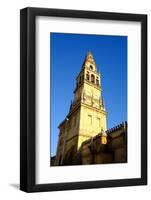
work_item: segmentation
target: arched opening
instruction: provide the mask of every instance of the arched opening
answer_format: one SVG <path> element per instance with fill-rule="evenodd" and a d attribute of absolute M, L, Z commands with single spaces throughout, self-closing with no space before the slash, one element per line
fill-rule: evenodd
<path fill-rule="evenodd" d="M 94 83 L 95 82 L 95 78 L 93 74 L 91 76 L 91 82 Z"/>
<path fill-rule="evenodd" d="M 90 69 L 93 70 L 93 66 L 91 65 L 90 64 Z"/>
<path fill-rule="evenodd" d="M 86 80 L 89 80 L 89 73 L 87 72 L 86 76 Z"/>

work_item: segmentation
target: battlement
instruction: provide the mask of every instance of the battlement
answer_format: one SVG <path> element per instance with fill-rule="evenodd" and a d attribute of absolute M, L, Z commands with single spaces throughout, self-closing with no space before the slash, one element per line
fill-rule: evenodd
<path fill-rule="evenodd" d="M 123 129 L 127 129 L 127 121 L 125 121 L 116 126 L 106 131 L 108 137 L 110 134 L 111 134 Z M 94 141 L 102 136 L 102 133 L 98 133 L 97 135 L 83 142 L 82 145 L 89 144 L 87 143 L 92 143 L 92 141 Z"/>
<path fill-rule="evenodd" d="M 116 126 L 106 131 L 107 134 L 109 134 L 113 132 L 117 131 L 123 128 L 127 128 L 127 121 L 126 121 L 124 122 L 123 122 Z"/>

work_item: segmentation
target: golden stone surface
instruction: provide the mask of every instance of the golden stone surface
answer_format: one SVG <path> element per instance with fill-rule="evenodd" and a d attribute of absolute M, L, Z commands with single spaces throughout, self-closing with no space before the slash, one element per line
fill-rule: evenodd
<path fill-rule="evenodd" d="M 66 119 L 61 122 L 59 126 L 60 131 L 59 136 L 57 150 L 54 165 L 63 165 L 86 164 L 98 164 L 102 163 L 123 162 L 127 162 L 127 146 L 126 139 L 127 125 L 124 130 L 125 125 L 121 125 L 119 129 L 118 128 L 108 134 L 106 122 L 106 112 L 103 98 L 102 97 L 102 93 L 100 75 L 97 71 L 96 65 L 93 56 L 91 52 L 88 52 L 83 64 L 82 68 L 79 74 L 76 79 L 76 88 L 74 91 L 74 99 L 72 104 L 71 104 L 69 113 L 67 115 Z"/>

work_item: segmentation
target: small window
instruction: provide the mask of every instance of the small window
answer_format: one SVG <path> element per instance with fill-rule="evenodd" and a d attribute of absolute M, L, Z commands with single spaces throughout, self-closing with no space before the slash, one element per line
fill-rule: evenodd
<path fill-rule="evenodd" d="M 95 78 L 93 74 L 91 76 L 91 82 L 94 83 L 95 81 L 94 82 Z"/>
<path fill-rule="evenodd" d="M 86 76 L 86 79 L 89 80 L 89 74 L 87 72 Z"/>
<path fill-rule="evenodd" d="M 90 64 L 90 69 L 93 70 L 93 66 L 91 65 Z"/>

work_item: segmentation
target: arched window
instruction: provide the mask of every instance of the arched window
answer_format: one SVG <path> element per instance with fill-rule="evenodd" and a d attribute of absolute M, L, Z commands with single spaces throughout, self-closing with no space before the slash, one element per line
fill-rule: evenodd
<path fill-rule="evenodd" d="M 86 74 L 86 79 L 89 80 L 89 73 Z"/>
<path fill-rule="evenodd" d="M 93 70 L 93 66 L 91 65 L 90 64 L 90 69 Z"/>
<path fill-rule="evenodd" d="M 93 74 L 91 76 L 91 82 L 94 83 L 95 82 L 95 78 Z"/>
<path fill-rule="evenodd" d="M 97 76 L 96 80 L 96 84 L 99 85 L 99 80 Z"/>

